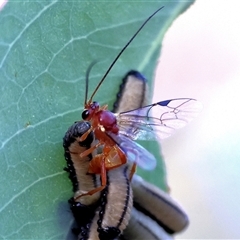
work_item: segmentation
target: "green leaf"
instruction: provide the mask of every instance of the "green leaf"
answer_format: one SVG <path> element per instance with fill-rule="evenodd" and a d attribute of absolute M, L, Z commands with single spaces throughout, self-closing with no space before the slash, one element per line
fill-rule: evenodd
<path fill-rule="evenodd" d="M 75 121 L 81 119 L 81 112 L 84 100 L 85 72 L 91 62 L 98 59 L 99 63 L 92 69 L 89 88 L 90 94 L 116 55 L 148 16 L 161 6 L 165 6 L 145 27 L 120 58 L 94 98 L 102 104 L 107 103 L 112 106 L 122 78 L 129 69 L 136 69 L 142 72 L 150 80 L 152 79 L 162 40 L 164 34 L 175 18 L 190 5 L 192 1 L 111 1 L 35 1 L 31 2 L 21 1 L 7 3 L 0 13 L 0 79 L 1 83 L 0 120 L 1 129 L 0 136 L 0 190 L 1 194 L 0 215 L 0 236 L 4 239 L 64 239 L 70 234 L 73 220 L 67 201 L 72 195 L 72 187 L 63 168 L 66 164 L 63 156 L 62 139 L 67 129 Z M 158 171 L 151 175 L 151 180 L 166 188 L 163 162 L 159 161 Z M 153 151 L 158 151 L 155 146 Z"/>

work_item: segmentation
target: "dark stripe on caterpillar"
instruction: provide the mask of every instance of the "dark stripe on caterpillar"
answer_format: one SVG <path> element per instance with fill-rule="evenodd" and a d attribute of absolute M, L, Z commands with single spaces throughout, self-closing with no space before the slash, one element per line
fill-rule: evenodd
<path fill-rule="evenodd" d="M 157 222 L 160 226 L 164 228 L 166 232 L 172 234 L 176 232 L 182 231 L 189 223 L 188 217 L 182 208 L 166 193 L 152 184 L 145 181 L 139 176 L 134 176 L 132 182 L 132 186 L 134 194 L 134 207 Z"/>
<path fill-rule="evenodd" d="M 65 135 L 63 139 L 64 155 L 67 162 L 67 167 L 64 169 L 69 173 L 69 177 L 72 182 L 75 195 L 77 195 L 82 191 L 87 191 L 99 185 L 99 180 L 96 175 L 89 175 L 87 174 L 89 162 L 92 158 L 92 154 L 89 155 L 83 158 L 80 158 L 79 154 L 85 150 L 89 148 L 94 141 L 94 136 L 91 132 L 84 141 L 80 142 L 79 139 L 82 135 L 84 133 L 90 128 L 90 123 L 82 121 L 80 122 L 75 122 L 68 130 Z M 98 204 L 97 202 L 99 199 L 100 193 L 97 193 L 93 196 L 87 196 L 75 201 L 74 198 L 69 199 L 70 208 L 77 223 L 80 227 L 81 226 L 83 230 L 85 226 L 91 222 Z"/>
<path fill-rule="evenodd" d="M 117 94 L 117 99 L 114 104 L 113 107 L 113 112 L 122 112 L 141 107 L 147 104 L 147 93 L 146 95 L 147 89 L 147 79 L 139 72 L 135 70 L 130 70 L 124 77 L 120 86 L 119 91 Z"/>
<path fill-rule="evenodd" d="M 110 239 L 114 239 L 119 236 L 126 227 L 130 218 L 130 215 L 132 207 L 132 190 L 130 186 L 129 173 L 131 166 L 127 165 L 124 165 L 118 168 L 108 171 L 108 183 L 107 188 L 103 190 L 103 195 L 101 209 L 99 215 L 98 225 L 99 237 L 101 240 Z"/>
<path fill-rule="evenodd" d="M 63 169 L 69 173 L 69 179 L 71 180 L 73 187 L 73 192 L 76 192 L 79 188 L 79 182 L 76 175 L 76 171 L 74 166 L 74 162 L 72 160 L 71 154 L 69 150 L 69 148 L 72 144 L 76 142 L 76 138 L 80 136 L 90 128 L 90 123 L 86 122 L 79 124 L 79 122 L 75 122 L 67 131 L 63 139 L 64 154 L 65 160 L 67 161 L 67 165 L 68 166 Z M 78 142 L 79 146 L 82 147 L 88 148 L 91 146 L 93 139 L 93 134 L 89 134 L 89 136 L 82 142 Z M 91 158 L 91 155 L 88 157 Z"/>
<path fill-rule="evenodd" d="M 143 213 L 134 208 L 133 209 L 131 215 L 131 219 L 130 219 L 128 227 L 124 230 L 123 234 L 126 239 L 137 240 L 144 240 L 148 239 L 155 240 L 164 240 L 169 239 L 167 240 L 172 240 L 173 238 L 169 235 L 153 220 L 149 217 L 147 216 Z"/>

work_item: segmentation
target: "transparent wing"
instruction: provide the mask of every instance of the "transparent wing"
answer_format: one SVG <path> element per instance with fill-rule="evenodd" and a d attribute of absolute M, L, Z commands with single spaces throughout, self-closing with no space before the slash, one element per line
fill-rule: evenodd
<path fill-rule="evenodd" d="M 195 117 L 200 112 L 202 108 L 202 104 L 196 100 L 191 98 L 180 98 L 176 99 L 172 99 L 159 102 L 137 109 L 129 111 L 116 114 L 118 125 L 120 129 L 120 133 L 134 140 L 136 139 L 143 140 L 156 138 L 155 132 L 161 138 L 165 138 L 171 135 L 175 129 L 180 128 L 184 126 Z"/>
<path fill-rule="evenodd" d="M 106 133 L 122 150 L 126 155 L 128 160 L 129 161 L 137 163 L 137 165 L 143 169 L 148 170 L 153 170 L 156 166 L 156 159 L 153 155 L 140 145 L 132 140 L 126 136 L 121 134 L 116 135 L 116 134 L 110 132 L 106 132 Z"/>

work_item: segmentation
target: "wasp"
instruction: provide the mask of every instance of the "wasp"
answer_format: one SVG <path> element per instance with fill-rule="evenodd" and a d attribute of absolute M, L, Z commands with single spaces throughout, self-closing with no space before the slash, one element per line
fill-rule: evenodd
<path fill-rule="evenodd" d="M 103 190 L 106 186 L 107 181 L 106 176 L 107 171 L 121 166 L 125 164 L 129 161 L 133 163 L 129 178 L 131 179 L 136 169 L 137 165 L 146 170 L 151 170 L 155 168 L 156 164 L 156 160 L 154 156 L 140 145 L 133 141 L 137 139 L 148 139 L 155 138 L 155 132 L 162 138 L 171 135 L 174 129 L 182 127 L 195 116 L 201 107 L 199 103 L 195 99 L 189 98 L 182 98 L 166 100 L 128 111 L 115 114 L 109 110 L 107 105 L 100 106 L 98 102 L 92 100 L 94 96 L 110 71 L 121 55 L 149 20 L 164 7 L 161 7 L 151 15 L 145 21 L 122 49 L 113 61 L 100 81 L 88 101 L 88 86 L 90 71 L 95 63 L 91 64 L 86 73 L 86 83 L 84 107 L 82 114 L 82 120 L 90 122 L 91 126 L 88 131 L 81 136 L 79 140 L 83 142 L 92 131 L 99 142 L 79 155 L 82 157 L 87 156 L 99 147 L 102 146 L 102 153 L 96 155 L 91 161 L 89 165 L 88 173 L 96 174 L 100 174 L 101 178 L 101 186 L 95 188 L 85 193 L 79 195 L 77 199 L 87 195 L 91 195 Z"/>

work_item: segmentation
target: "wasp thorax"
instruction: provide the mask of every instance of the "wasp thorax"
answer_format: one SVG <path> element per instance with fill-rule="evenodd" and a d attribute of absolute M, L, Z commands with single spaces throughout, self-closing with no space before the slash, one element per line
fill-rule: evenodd
<path fill-rule="evenodd" d="M 99 124 L 103 126 L 106 131 L 110 131 L 114 133 L 118 133 L 119 129 L 117 125 L 117 123 L 116 116 L 111 112 L 106 110 L 102 110 L 98 112 L 98 118 Z"/>

